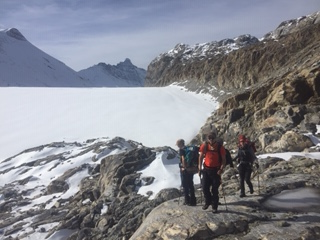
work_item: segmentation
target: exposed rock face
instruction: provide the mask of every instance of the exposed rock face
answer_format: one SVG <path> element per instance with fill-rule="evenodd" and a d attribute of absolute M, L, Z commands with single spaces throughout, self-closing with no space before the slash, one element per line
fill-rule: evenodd
<path fill-rule="evenodd" d="M 239 36 L 238 41 L 227 39 L 217 42 L 209 43 L 190 47 L 186 45 L 180 44 L 167 53 L 162 54 L 150 63 L 147 70 L 146 83 L 147 86 L 163 86 L 168 85 L 173 82 L 183 82 L 190 80 L 197 82 L 198 87 L 214 86 L 220 89 L 230 90 L 234 91 L 234 88 L 243 88 L 251 86 L 258 83 L 264 83 L 270 80 L 286 75 L 300 65 L 307 62 L 314 64 L 318 64 L 319 48 L 319 12 L 309 16 L 305 21 L 301 21 L 295 25 L 291 25 L 286 22 L 280 24 L 279 28 L 260 41 L 251 36 Z"/>
<path fill-rule="evenodd" d="M 275 31 L 269 33 L 260 42 L 248 35 L 244 44 L 237 45 L 237 49 L 225 50 L 235 43 L 226 40 L 218 47 L 212 48 L 212 43 L 191 47 L 184 45 L 177 45 L 173 50 L 159 56 L 149 65 L 146 80 L 150 86 L 163 86 L 175 82 L 194 90 L 200 90 L 204 88 L 212 93 L 221 102 L 220 107 L 208 120 L 192 143 L 200 143 L 210 127 L 214 126 L 220 137 L 224 139 L 228 148 L 235 149 L 237 135 L 244 134 L 256 141 L 260 151 L 270 152 L 300 150 L 310 145 L 310 142 L 298 147 L 295 141 L 291 141 L 292 131 L 300 134 L 310 132 L 315 133 L 316 125 L 320 124 L 319 118 L 320 112 L 320 23 L 319 19 L 320 11 L 307 17 L 283 22 Z M 202 55 L 198 53 L 199 49 L 206 49 Z"/>
<path fill-rule="evenodd" d="M 27 41 L 25 37 L 20 33 L 18 29 L 14 28 L 9 28 L 11 29 L 8 29 L 5 31 L 7 35 L 18 40 L 25 41 Z"/>
<path fill-rule="evenodd" d="M 152 61 L 148 67 L 146 79 L 146 86 L 164 86 L 176 81 L 188 79 L 197 79 L 206 82 L 212 78 L 209 73 L 204 76 L 204 80 L 200 73 L 198 67 L 202 64 L 207 66 L 208 65 L 219 67 L 211 61 L 211 60 L 215 62 L 223 56 L 227 55 L 231 52 L 249 45 L 259 42 L 258 39 L 249 35 L 243 35 L 233 39 L 227 39 L 217 42 L 216 41 L 205 44 L 199 44 L 192 47 L 185 44 L 179 44 L 175 46 L 175 48 L 166 53 L 162 54 Z M 210 60 L 210 63 L 206 62 Z"/>
<path fill-rule="evenodd" d="M 137 192 L 144 179 L 145 184 L 152 184 L 152 179 L 147 180 L 140 177 L 139 171 L 155 160 L 157 151 L 164 151 L 168 153 L 168 160 L 177 158 L 177 153 L 167 147 L 159 148 L 158 150 L 147 148 L 133 141 L 126 141 L 120 137 L 108 141 L 102 140 L 89 140 L 85 143 L 55 143 L 28 149 L 2 162 L 0 174 L 20 173 L 15 181 L 0 188 L 0 233 L 1 239 L 22 239 L 36 232 L 44 233 L 47 237 L 67 231 L 65 239 L 127 239 L 132 235 L 152 209 L 165 201 L 179 197 L 180 193 L 178 189 L 166 189 L 160 192 L 153 200 L 148 200 L 147 196 L 138 195 Z M 17 158 L 22 158 L 26 155 L 30 156 L 34 154 L 35 158 L 31 157 L 26 163 L 19 165 L 12 163 Z M 40 175 L 49 175 L 52 170 L 56 173 L 46 187 L 46 181 L 40 179 Z M 37 172 L 37 177 L 28 173 L 32 167 L 32 172 Z M 82 175 L 82 179 L 77 186 L 76 179 Z M 37 152 L 41 152 L 41 159 L 37 158 Z M 64 173 L 65 165 L 70 165 Z M 47 151 L 48 155 L 43 157 Z M 42 173 L 41 169 L 46 169 Z M 34 184 L 37 180 L 39 184 Z"/>

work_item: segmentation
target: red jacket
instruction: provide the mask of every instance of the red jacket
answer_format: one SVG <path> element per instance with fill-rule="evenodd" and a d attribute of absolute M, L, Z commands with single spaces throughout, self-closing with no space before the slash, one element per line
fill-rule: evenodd
<path fill-rule="evenodd" d="M 222 159 L 219 159 L 219 155 L 218 151 L 219 145 L 216 141 L 213 145 L 211 145 L 208 143 L 204 143 L 201 145 L 199 150 L 200 152 L 205 154 L 204 160 L 204 164 L 206 167 L 213 168 L 220 167 L 222 163 L 221 164 Z M 220 145 L 220 157 L 225 156 L 226 152 L 224 147 Z"/>

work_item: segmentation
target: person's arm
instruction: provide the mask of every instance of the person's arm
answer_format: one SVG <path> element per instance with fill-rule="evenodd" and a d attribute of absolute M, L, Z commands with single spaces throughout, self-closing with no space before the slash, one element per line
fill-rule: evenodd
<path fill-rule="evenodd" d="M 203 160 L 203 159 L 205 155 L 203 152 L 203 150 L 200 146 L 199 152 L 200 150 L 199 154 L 198 165 L 198 172 L 200 176 L 202 168 Z"/>
<path fill-rule="evenodd" d="M 187 168 L 184 155 L 182 155 L 181 158 L 182 166 L 183 170 L 187 170 L 185 169 Z"/>
<path fill-rule="evenodd" d="M 180 163 L 181 171 L 185 170 L 186 168 L 185 153 L 184 149 L 180 149 L 179 151 L 180 159 Z"/>

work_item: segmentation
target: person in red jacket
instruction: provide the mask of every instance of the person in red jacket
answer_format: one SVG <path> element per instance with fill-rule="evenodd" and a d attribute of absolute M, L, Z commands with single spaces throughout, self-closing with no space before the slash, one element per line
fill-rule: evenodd
<path fill-rule="evenodd" d="M 218 206 L 219 200 L 219 187 L 221 183 L 221 174 L 222 174 L 226 164 L 226 152 L 224 147 L 217 141 L 217 137 L 215 133 L 210 133 L 208 136 L 208 141 L 204 143 L 200 146 L 199 153 L 200 151 L 199 160 L 199 172 L 200 178 L 202 175 L 202 188 L 205 200 L 205 204 L 201 209 L 206 210 L 211 204 L 213 213 L 217 213 Z"/>

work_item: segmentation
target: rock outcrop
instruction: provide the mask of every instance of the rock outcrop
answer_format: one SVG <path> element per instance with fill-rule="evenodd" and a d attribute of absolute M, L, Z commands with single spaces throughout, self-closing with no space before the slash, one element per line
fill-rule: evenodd
<path fill-rule="evenodd" d="M 307 142 L 299 147 L 294 140 L 294 132 L 300 134 L 316 131 L 316 125 L 319 125 L 320 81 L 320 11 L 309 16 L 281 23 L 277 29 L 267 34 L 259 41 L 249 35 L 243 40 L 244 44 L 235 45 L 234 40 L 223 40 L 218 47 L 213 48 L 212 43 L 191 47 L 184 45 L 178 45 L 171 51 L 161 55 L 150 64 L 147 72 L 146 83 L 152 86 L 165 86 L 174 82 L 190 89 L 200 91 L 205 90 L 211 92 L 220 102 L 220 107 L 209 119 L 192 142 L 198 144 L 202 141 L 210 126 L 214 126 L 220 137 L 224 139 L 228 148 L 235 149 L 237 136 L 243 133 L 258 143 L 260 152 L 289 151 L 295 150 L 299 151 L 311 145 Z M 198 54 L 199 49 L 205 52 Z M 231 49 L 230 46 L 238 46 Z"/>
<path fill-rule="evenodd" d="M 188 80 L 192 80 L 198 88 L 209 86 L 213 86 L 222 90 L 234 91 L 238 88 L 242 89 L 263 83 L 277 79 L 281 79 L 282 76 L 287 75 L 299 66 L 304 64 L 317 66 L 319 61 L 319 45 L 320 11 L 300 20 L 292 20 L 281 23 L 275 31 L 269 33 L 260 41 L 254 37 L 249 35 L 240 36 L 234 39 L 226 39 L 219 42 L 215 42 L 197 45 L 192 47 L 184 44 L 178 44 L 174 49 L 160 55 L 149 64 L 145 84 L 148 86 L 165 86 L 175 82 L 183 83 Z M 290 24 L 293 22 L 297 24 Z"/>
<path fill-rule="evenodd" d="M 320 235 L 318 223 L 320 219 L 320 186 L 319 182 L 320 170 L 320 160 L 296 156 L 287 161 L 278 158 L 268 157 L 259 159 L 260 168 L 253 175 L 252 180 L 255 192 L 245 198 L 239 198 L 239 187 L 237 171 L 233 168 L 228 168 L 223 175 L 220 200 L 219 213 L 215 214 L 209 209 L 205 211 L 201 209 L 203 198 L 200 186 L 196 185 L 197 206 L 193 207 L 182 205 L 181 191 L 175 188 L 163 189 L 152 199 L 136 193 L 142 183 L 151 184 L 153 179 L 143 179 L 139 171 L 156 159 L 155 155 L 161 153 L 168 157 L 162 161 L 175 161 L 179 157 L 173 149 L 166 147 L 155 149 L 147 148 L 133 141 L 126 141 L 120 137 L 109 141 L 89 140 L 84 144 L 76 143 L 55 143 L 27 150 L 5 161 L 5 165 L 17 158 L 21 158 L 26 154 L 30 155 L 44 152 L 48 149 L 49 156 L 33 163 L 34 169 L 46 169 L 54 165 L 52 171 L 69 163 L 73 166 L 86 157 L 92 160 L 70 169 L 45 186 L 43 181 L 31 189 L 27 187 L 35 181 L 36 175 L 1 186 L 0 211 L 0 232 L 2 239 L 25 239 L 29 236 L 42 235 L 43 239 L 51 237 L 64 236 L 63 239 L 169 239 L 267 239 L 317 239 Z M 25 164 L 11 169 L 6 169 L 2 174 L 10 174 L 10 171 L 26 172 L 28 168 Z M 87 172 L 80 182 L 77 191 L 74 184 L 78 175 Z M 61 153 L 60 158 L 52 154 L 55 150 Z M 73 147 L 76 155 L 68 155 Z M 289 197 L 277 196 L 284 193 L 289 194 Z M 299 138 L 300 143 L 305 140 Z M 282 203 L 285 207 L 278 207 Z M 43 159 L 52 159 L 46 162 Z"/>

